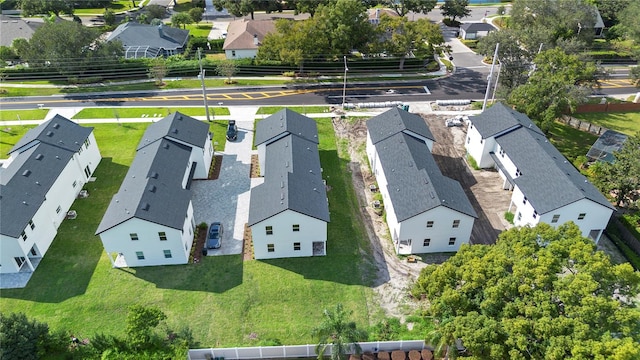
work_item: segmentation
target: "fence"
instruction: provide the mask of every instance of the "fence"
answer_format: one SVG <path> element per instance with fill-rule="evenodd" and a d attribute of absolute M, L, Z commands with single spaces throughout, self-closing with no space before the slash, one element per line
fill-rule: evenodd
<path fill-rule="evenodd" d="M 604 104 L 584 104 L 577 106 L 575 113 L 580 113 L 603 112 L 617 112 L 640 111 L 640 103 L 606 103 Z"/>
<path fill-rule="evenodd" d="M 307 345 L 270 346 L 248 347 L 224 348 L 194 349 L 188 351 L 188 360 L 206 360 L 219 358 L 230 359 L 269 359 L 292 358 L 316 358 L 315 349 L 316 345 L 307 344 Z M 402 341 L 395 341 L 367 342 L 359 343 L 363 352 L 367 352 L 376 353 L 382 351 L 389 351 L 400 350 L 404 351 L 415 350 L 422 350 L 426 348 L 432 349 L 426 345 L 423 340 L 414 340 Z M 331 346 L 330 344 L 324 354 L 328 356 L 331 352 Z"/>
<path fill-rule="evenodd" d="M 608 129 L 604 127 L 592 124 L 586 121 L 572 117 L 568 115 L 562 115 L 559 121 L 572 127 L 583 131 L 592 133 L 597 135 L 601 135 L 603 133 Z"/>
<path fill-rule="evenodd" d="M 619 239 L 623 242 L 637 254 L 640 256 L 640 240 L 635 237 L 622 223 L 616 215 L 612 219 L 613 224 L 618 231 Z"/>

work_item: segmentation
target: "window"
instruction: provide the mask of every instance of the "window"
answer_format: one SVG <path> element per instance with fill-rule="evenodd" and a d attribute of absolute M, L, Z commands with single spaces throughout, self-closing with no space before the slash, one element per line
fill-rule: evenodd
<path fill-rule="evenodd" d="M 274 252 L 275 250 L 274 244 L 267 244 L 267 251 L 270 252 Z"/>
<path fill-rule="evenodd" d="M 458 228 L 460 223 L 460 220 L 454 220 L 453 223 L 452 227 L 454 228 Z"/>
<path fill-rule="evenodd" d="M 172 255 L 171 250 L 163 250 L 164 256 L 166 258 L 172 258 Z"/>
<path fill-rule="evenodd" d="M 75 188 L 77 184 L 77 181 L 75 181 L 72 183 L 72 187 Z"/>
<path fill-rule="evenodd" d="M 467 137 L 467 144 L 471 143 L 470 142 L 470 137 Z"/>
<path fill-rule="evenodd" d="M 91 174 L 90 167 L 87 165 L 84 170 L 85 174 L 85 175 L 87 178 L 90 177 Z"/>
<path fill-rule="evenodd" d="M 456 239 L 455 237 L 451 237 L 450 239 L 449 237 L 449 243 L 447 244 L 451 245 L 455 245 Z"/>
<path fill-rule="evenodd" d="M 522 215 L 519 211 L 517 214 L 517 220 L 520 221 L 522 217 Z"/>
<path fill-rule="evenodd" d="M 265 228 L 266 232 L 266 235 L 273 235 L 273 230 L 272 226 L 266 226 Z"/>
<path fill-rule="evenodd" d="M 137 251 L 136 254 L 138 260 L 143 260 L 145 259 L 144 254 L 142 251 Z"/>
<path fill-rule="evenodd" d="M 158 232 L 159 239 L 162 241 L 166 241 L 167 239 L 166 232 Z"/>
<path fill-rule="evenodd" d="M 86 139 L 84 143 L 85 144 L 85 148 L 88 148 L 90 144 L 89 139 Z"/>
<path fill-rule="evenodd" d="M 58 206 L 56 210 L 56 213 L 59 214 L 61 210 L 61 206 Z"/>
<path fill-rule="evenodd" d="M 232 50 L 232 57 L 235 57 L 236 55 L 236 51 L 234 50 Z"/>
<path fill-rule="evenodd" d="M 523 200 L 523 204 L 526 204 L 527 202 L 527 197 L 524 197 Z"/>
<path fill-rule="evenodd" d="M 504 157 L 504 149 L 501 148 L 499 152 L 499 154 L 502 156 L 500 157 Z"/>
<path fill-rule="evenodd" d="M 424 239 L 423 242 L 423 246 L 426 247 L 430 245 L 430 239 Z"/>
<path fill-rule="evenodd" d="M 14 261 L 15 260 L 18 267 L 20 267 L 24 264 L 25 260 L 25 258 L 23 257 L 14 257 Z"/>
<path fill-rule="evenodd" d="M 434 224 L 434 221 L 427 221 L 427 223 L 426 227 L 428 228 L 432 228 Z"/>
<path fill-rule="evenodd" d="M 480 144 L 484 144 L 482 143 L 484 142 L 482 138 L 480 141 Z"/>
<path fill-rule="evenodd" d="M 293 231 L 295 232 L 299 232 L 300 230 L 300 225 L 298 224 L 294 224 L 293 227 Z"/>
<path fill-rule="evenodd" d="M 301 248 L 301 244 L 300 242 L 296 242 L 292 245 L 294 245 L 294 251 L 299 251 Z"/>
<path fill-rule="evenodd" d="M 536 219 L 538 214 L 537 211 L 534 211 L 533 214 L 533 219 Z"/>
<path fill-rule="evenodd" d="M 27 240 L 27 236 L 25 232 L 26 231 L 22 231 L 21 235 L 20 236 L 22 237 L 23 241 L 26 241 Z"/>
<path fill-rule="evenodd" d="M 139 240 L 138 235 L 137 233 L 130 233 L 130 236 L 131 240 L 136 241 L 134 240 Z"/>
<path fill-rule="evenodd" d="M 31 220 L 29 220 L 28 224 L 32 230 L 35 228 L 35 225 L 33 221 Z"/>
<path fill-rule="evenodd" d="M 555 216 L 554 214 L 551 222 L 553 223 L 557 223 L 559 220 L 560 216 L 559 214 L 555 214 Z"/>
<path fill-rule="evenodd" d="M 582 220 L 586 217 L 586 213 L 580 213 L 578 217 L 578 220 Z"/>

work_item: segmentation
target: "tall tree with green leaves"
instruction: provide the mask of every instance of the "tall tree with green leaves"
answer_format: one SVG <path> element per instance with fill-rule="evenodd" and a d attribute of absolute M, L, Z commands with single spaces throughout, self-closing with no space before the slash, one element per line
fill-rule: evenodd
<path fill-rule="evenodd" d="M 294 7 L 296 15 L 303 13 L 309 13 L 312 18 L 314 17 L 316 11 L 318 6 L 325 4 L 329 2 L 329 0 L 294 0 L 288 2 Z"/>
<path fill-rule="evenodd" d="M 628 264 L 613 265 L 606 254 L 598 250 L 592 240 L 582 237 L 580 229 L 571 222 L 554 228 L 544 223 L 533 227 L 514 228 L 502 233 L 495 245 L 463 245 L 455 255 L 440 265 L 426 267 L 420 275 L 413 290 L 415 296 L 425 295 L 440 339 L 460 339 L 470 356 L 476 359 L 632 359 L 640 357 L 640 348 L 631 346 L 640 342 L 640 311 L 635 302 L 640 290 L 640 275 Z"/>
<path fill-rule="evenodd" d="M 27 16 L 42 15 L 53 14 L 57 16 L 64 14 L 73 15 L 75 8 L 75 2 L 67 0 L 20 0 L 19 4 L 22 11 L 22 16 Z"/>
<path fill-rule="evenodd" d="M 154 330 L 160 323 L 166 319 L 166 315 L 161 310 L 156 307 L 147 307 L 135 304 L 130 306 L 127 313 L 125 330 L 128 339 L 131 345 L 134 349 L 143 349 L 151 346 L 151 340 L 154 335 Z"/>
<path fill-rule="evenodd" d="M 437 47 L 445 43 L 439 26 L 426 19 L 419 19 L 415 21 L 410 21 L 405 17 L 391 17 L 383 14 L 376 29 L 383 40 L 382 48 L 389 54 L 400 58 L 399 70 L 403 69 L 405 59 L 411 53 L 422 53 L 431 52 Z"/>
<path fill-rule="evenodd" d="M 351 53 L 351 50 L 360 48 L 365 46 L 370 39 L 372 27 L 368 20 L 368 16 L 365 8 L 361 1 L 357 0 L 335 0 L 326 5 L 320 5 L 314 18 L 318 25 L 325 31 L 325 35 L 329 44 L 329 49 L 334 56 L 342 56 Z"/>
<path fill-rule="evenodd" d="M 531 69 L 532 61 L 535 56 L 535 52 L 530 52 L 520 45 L 512 29 L 507 28 L 499 31 L 494 31 L 479 40 L 477 44 L 477 52 L 485 56 L 490 57 L 494 56 L 496 44 L 500 44 L 498 50 L 498 59 L 500 66 L 500 90 L 502 94 L 508 95 L 514 88 L 525 83 L 528 78 L 528 74 Z"/>
<path fill-rule="evenodd" d="M 186 28 L 186 25 L 193 23 L 194 21 L 190 14 L 186 12 L 179 12 L 172 15 L 171 20 L 171 25 L 175 27 L 182 28 Z"/>
<path fill-rule="evenodd" d="M 534 62 L 535 68 L 525 84 L 519 86 L 511 92 L 508 99 L 509 103 L 515 106 L 517 110 L 526 114 L 535 121 L 538 126 L 545 132 L 549 131 L 553 123 L 563 112 L 576 110 L 577 105 L 585 102 L 593 87 L 597 86 L 596 76 L 599 72 L 598 67 L 592 62 L 586 62 L 575 55 L 569 55 L 559 48 L 556 48 L 542 52 L 535 57 Z"/>
<path fill-rule="evenodd" d="M 247 15 L 251 15 L 251 19 L 254 20 L 254 13 L 257 9 L 258 3 L 251 0 L 214 0 L 213 4 L 217 11 L 221 11 L 224 7 L 231 14 L 237 17 L 242 17 Z"/>
<path fill-rule="evenodd" d="M 400 0 L 402 1 L 394 0 L 380 0 L 379 3 L 385 7 L 393 9 L 399 16 L 403 17 L 410 12 L 427 14 L 427 13 L 434 9 L 437 3 L 437 0 Z M 369 4 L 370 6 L 374 4 Z"/>
<path fill-rule="evenodd" d="M 318 356 L 318 360 L 322 360 L 329 345 L 332 345 L 331 349 L 330 360 L 344 360 L 345 355 L 350 351 L 352 346 L 354 351 L 358 354 L 362 352 L 358 342 L 367 340 L 367 332 L 357 328 L 356 323 L 348 319 L 351 313 L 344 310 L 342 304 L 337 304 L 335 310 L 323 310 L 323 321 L 319 326 L 313 329 L 312 334 L 318 341 L 315 351 Z"/>
<path fill-rule="evenodd" d="M 6 314 L 0 313 L 0 353 L 0 359 L 37 359 L 44 358 L 50 345 L 51 339 L 48 325 L 34 320 L 29 320 L 24 313 L 14 313 Z"/>
<path fill-rule="evenodd" d="M 640 207 L 640 201 L 634 199 L 633 194 L 640 189 L 640 132 L 635 135 L 628 137 L 621 149 L 614 153 L 615 158 L 614 162 L 601 164 L 596 172 L 596 184 L 606 193 L 614 193 L 618 206 L 624 206 L 632 208 L 636 208 Z"/>
<path fill-rule="evenodd" d="M 445 17 L 451 18 L 452 21 L 455 22 L 457 18 L 463 18 L 468 16 L 471 14 L 471 10 L 468 8 L 469 0 L 445 0 L 441 7 L 441 14 Z"/>

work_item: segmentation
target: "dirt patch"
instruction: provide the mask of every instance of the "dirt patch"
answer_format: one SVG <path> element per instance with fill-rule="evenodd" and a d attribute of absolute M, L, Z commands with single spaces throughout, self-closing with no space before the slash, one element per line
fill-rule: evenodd
<path fill-rule="evenodd" d="M 250 174 L 250 178 L 258 178 L 260 177 L 259 160 L 258 155 L 254 153 L 251 157 Z"/>
<path fill-rule="evenodd" d="M 252 242 L 252 237 L 251 228 L 245 223 L 243 239 L 243 261 L 249 261 L 254 259 L 253 247 Z"/>
<path fill-rule="evenodd" d="M 210 167 L 209 177 L 208 175 L 208 180 L 215 180 L 219 178 L 219 176 L 221 169 L 221 165 L 223 160 L 223 156 L 221 155 L 215 155 L 212 160 L 213 164 L 214 165 Z"/>

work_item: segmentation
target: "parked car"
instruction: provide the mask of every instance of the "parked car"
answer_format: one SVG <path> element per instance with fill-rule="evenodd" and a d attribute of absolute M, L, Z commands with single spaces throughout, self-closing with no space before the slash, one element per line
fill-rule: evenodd
<path fill-rule="evenodd" d="M 237 138 L 237 131 L 238 133 L 236 122 L 235 120 L 229 120 L 226 135 L 227 140 L 231 141 L 235 141 Z"/>
<path fill-rule="evenodd" d="M 217 249 L 221 247 L 221 240 L 223 232 L 223 225 L 219 222 L 214 222 L 209 226 L 208 236 L 206 244 L 206 248 L 211 249 Z"/>

